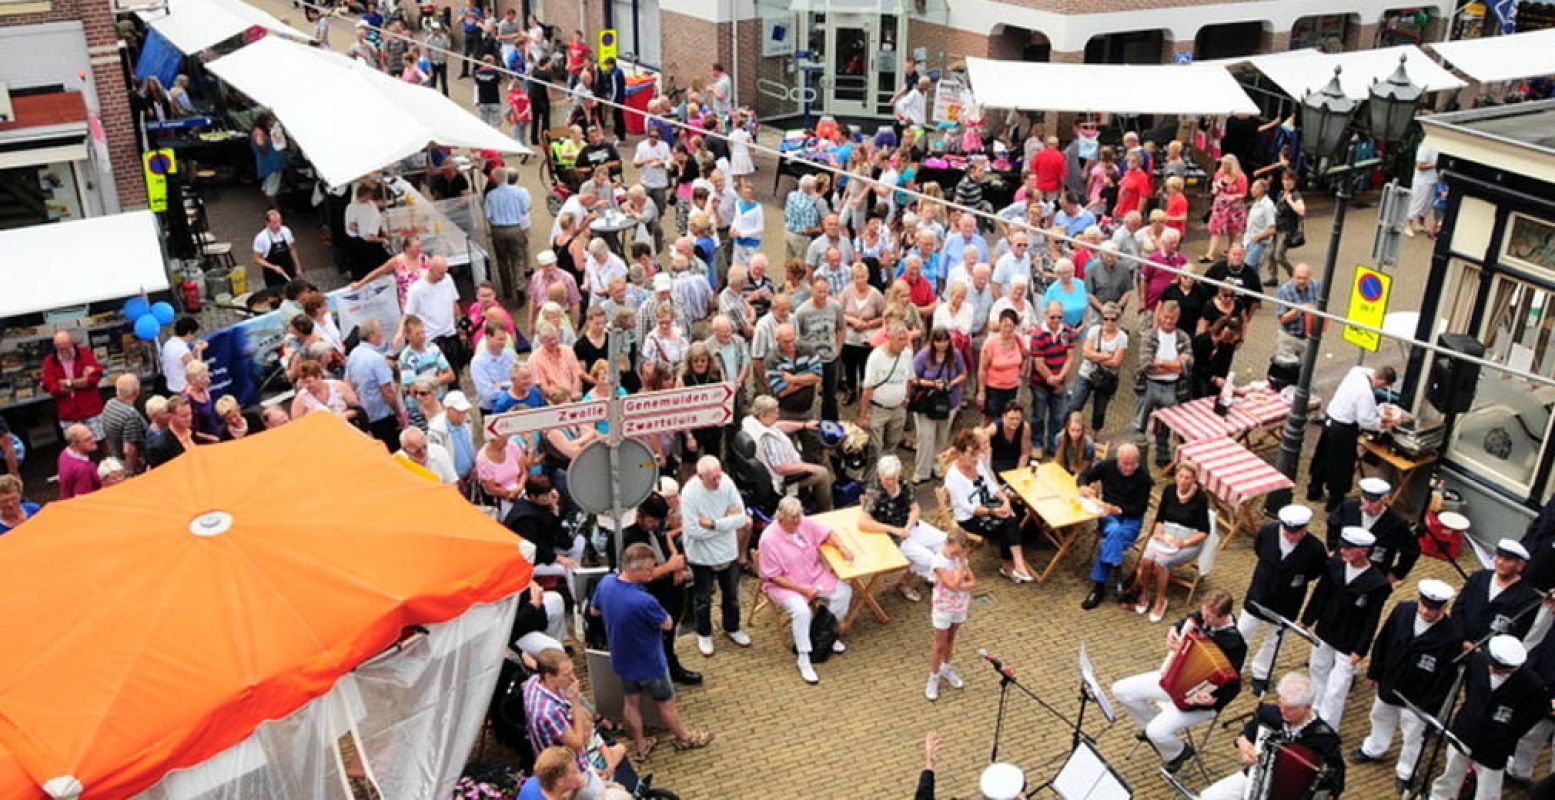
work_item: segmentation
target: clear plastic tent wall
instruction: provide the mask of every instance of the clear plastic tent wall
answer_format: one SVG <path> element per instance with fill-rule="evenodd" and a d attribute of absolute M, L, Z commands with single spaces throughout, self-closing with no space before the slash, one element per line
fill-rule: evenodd
<path fill-rule="evenodd" d="M 262 724 L 249 738 L 197 766 L 169 773 L 156 785 L 136 797 L 147 800 L 350 800 L 352 783 L 372 782 L 386 800 L 423 800 L 449 796 L 478 738 L 501 665 L 520 594 L 499 602 L 473 606 L 457 619 L 435 625 L 343 676 L 332 689 L 287 717 Z"/>

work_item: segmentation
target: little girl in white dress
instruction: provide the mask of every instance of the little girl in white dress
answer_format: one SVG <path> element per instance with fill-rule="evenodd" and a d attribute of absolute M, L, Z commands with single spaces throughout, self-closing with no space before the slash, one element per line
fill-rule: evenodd
<path fill-rule="evenodd" d="M 728 137 L 730 142 L 730 173 L 736 179 L 751 174 L 756 171 L 750 152 L 749 143 L 753 137 L 747 127 L 747 117 L 742 113 L 737 113 L 735 117 Z"/>

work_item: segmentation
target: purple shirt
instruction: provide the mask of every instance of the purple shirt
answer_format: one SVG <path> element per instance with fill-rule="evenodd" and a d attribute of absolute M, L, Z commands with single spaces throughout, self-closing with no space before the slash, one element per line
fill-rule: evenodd
<path fill-rule="evenodd" d="M 59 496 L 61 500 L 68 499 L 75 496 L 87 494 L 101 488 L 96 465 L 87 457 L 82 456 L 67 448 L 59 455 L 58 468 Z"/>
<path fill-rule="evenodd" d="M 914 377 L 923 380 L 940 380 L 951 381 L 967 371 L 962 354 L 953 348 L 949 348 L 950 364 L 931 364 L 929 357 L 929 347 L 919 349 L 913 360 Z M 965 381 L 951 389 L 949 401 L 952 409 L 959 408 L 963 400 Z"/>
<path fill-rule="evenodd" d="M 1176 274 L 1152 265 L 1162 265 L 1179 270 L 1184 269 L 1188 258 L 1180 251 L 1171 254 L 1158 250 L 1148 256 L 1148 262 L 1140 268 L 1140 277 L 1146 284 L 1145 296 L 1143 300 L 1143 307 L 1150 310 L 1154 309 L 1166 287 L 1176 279 Z"/>
<path fill-rule="evenodd" d="M 830 529 L 807 518 L 802 518 L 796 532 L 790 534 L 778 522 L 769 527 L 762 537 L 759 549 L 761 576 L 765 581 L 780 577 L 802 586 L 819 586 L 823 593 L 830 593 L 837 586 L 837 578 L 824 563 L 818 548 L 833 535 Z M 803 596 L 795 592 L 766 581 L 764 589 L 774 601 L 780 604 L 790 598 Z"/>

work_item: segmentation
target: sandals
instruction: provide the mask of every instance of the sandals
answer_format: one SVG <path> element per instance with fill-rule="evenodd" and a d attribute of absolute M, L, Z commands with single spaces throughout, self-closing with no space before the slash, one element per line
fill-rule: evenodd
<path fill-rule="evenodd" d="M 642 748 L 633 750 L 631 757 L 634 762 L 643 762 L 647 760 L 654 750 L 657 744 L 657 739 L 645 739 L 645 744 Z"/>
<path fill-rule="evenodd" d="M 913 587 L 907 584 L 898 584 L 897 589 L 902 596 L 909 601 L 915 603 L 920 602 L 922 598 L 918 591 Z"/>
<path fill-rule="evenodd" d="M 710 744 L 714 737 L 712 733 L 704 731 L 693 731 L 688 738 L 673 740 L 673 747 L 678 752 L 684 752 L 703 748 Z"/>

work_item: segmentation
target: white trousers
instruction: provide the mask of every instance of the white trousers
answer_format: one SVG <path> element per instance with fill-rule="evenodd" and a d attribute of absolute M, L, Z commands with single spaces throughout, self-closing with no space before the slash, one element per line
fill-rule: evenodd
<path fill-rule="evenodd" d="M 566 576 L 571 573 L 569 568 L 554 562 L 550 564 L 538 565 L 533 566 L 533 574 L 544 576 Z M 565 556 L 578 563 L 582 557 L 586 543 L 583 536 L 575 536 L 571 547 L 565 551 L 558 551 L 557 555 Z"/>
<path fill-rule="evenodd" d="M 901 541 L 899 547 L 902 554 L 909 562 L 912 573 L 926 579 L 933 580 L 932 565 L 934 557 L 946 540 L 946 532 L 920 521 L 914 527 L 907 538 Z"/>
<path fill-rule="evenodd" d="M 1347 654 L 1340 653 L 1320 639 L 1312 648 L 1309 663 L 1309 670 L 1316 697 L 1313 709 L 1320 717 L 1336 730 L 1339 728 L 1346 700 L 1353 681 L 1356 665 L 1352 664 Z"/>
<path fill-rule="evenodd" d="M 1470 762 L 1470 758 L 1455 748 L 1448 745 L 1446 767 L 1441 775 L 1431 784 L 1430 793 L 1431 800 L 1455 800 L 1458 796 Z M 1483 765 L 1475 762 L 1477 781 L 1474 800 L 1500 800 L 1504 773 L 1501 769 L 1490 769 Z"/>
<path fill-rule="evenodd" d="M 1405 781 L 1411 777 L 1421 749 L 1425 727 L 1424 722 L 1404 706 L 1387 704 L 1377 697 L 1372 704 L 1369 716 L 1371 728 L 1361 747 L 1362 752 L 1369 757 L 1378 758 L 1385 754 L 1397 729 L 1402 728 L 1403 742 L 1395 768 L 1396 777 Z"/>
<path fill-rule="evenodd" d="M 1516 777 L 1529 778 L 1546 746 L 1552 745 L 1552 734 L 1555 734 L 1555 724 L 1548 719 L 1542 719 L 1519 741 L 1514 755 L 1506 770 L 1508 774 Z M 1555 758 L 1552 758 L 1552 767 L 1555 767 Z"/>
<path fill-rule="evenodd" d="M 790 616 L 795 649 L 802 655 L 810 654 L 811 650 L 810 628 L 813 615 L 812 609 L 802 596 L 794 595 L 783 601 L 781 605 Z M 844 581 L 839 581 L 833 591 L 819 595 L 816 599 L 824 599 L 832 615 L 840 621 L 846 617 L 852 598 L 852 586 Z"/>
<path fill-rule="evenodd" d="M 1153 671 L 1122 679 L 1112 684 L 1113 695 L 1125 709 L 1137 727 L 1143 731 L 1164 761 L 1170 761 L 1182 753 L 1184 746 L 1180 733 L 1213 718 L 1214 710 L 1181 711 L 1171 702 L 1167 693 L 1160 685 L 1161 671 Z"/>
<path fill-rule="evenodd" d="M 1544 639 L 1552 627 L 1552 622 L 1555 622 L 1555 617 L 1547 606 L 1541 604 L 1528 633 L 1523 640 L 1524 646 L 1530 650 Z"/>
<path fill-rule="evenodd" d="M 1250 661 L 1250 673 L 1252 678 L 1265 681 L 1269 678 L 1275 653 L 1278 627 L 1257 618 L 1244 609 L 1239 612 L 1237 627 L 1247 646 L 1251 649 L 1254 637 L 1266 628 L 1270 629 L 1265 636 L 1264 641 Z"/>
<path fill-rule="evenodd" d="M 1211 785 L 1198 795 L 1199 800 L 1243 800 L 1244 796 L 1248 789 L 1248 779 L 1244 771 L 1238 770 Z"/>
<path fill-rule="evenodd" d="M 543 593 L 542 602 L 546 614 L 547 626 L 544 632 L 531 632 L 524 635 L 515 642 L 519 650 L 535 658 L 546 649 L 564 650 L 562 642 L 566 637 L 566 618 L 564 597 L 557 592 L 547 591 Z"/>

